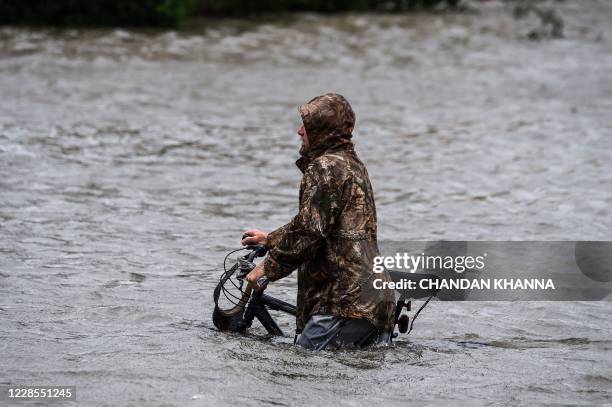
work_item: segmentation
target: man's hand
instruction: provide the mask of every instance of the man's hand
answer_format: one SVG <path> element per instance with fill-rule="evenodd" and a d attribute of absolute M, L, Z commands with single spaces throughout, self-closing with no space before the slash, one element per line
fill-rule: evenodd
<path fill-rule="evenodd" d="M 247 236 L 241 240 L 241 244 L 246 246 L 247 245 L 261 245 L 268 246 L 268 233 L 256 229 L 247 230 L 247 231 L 243 234 Z"/>
<path fill-rule="evenodd" d="M 262 288 L 258 286 L 257 281 L 260 278 L 264 276 L 264 263 L 262 260 L 252 271 L 247 274 L 246 279 L 251 285 L 255 290 L 259 290 Z"/>

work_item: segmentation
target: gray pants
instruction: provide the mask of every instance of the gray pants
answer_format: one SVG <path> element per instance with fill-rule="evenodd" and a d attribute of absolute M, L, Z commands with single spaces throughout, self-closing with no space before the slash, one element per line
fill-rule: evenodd
<path fill-rule="evenodd" d="M 368 321 L 364 319 L 357 319 L 345 318 L 328 315 L 314 315 L 308 321 L 303 331 L 295 343 L 308 349 L 319 350 L 325 349 L 329 346 L 336 347 L 346 346 L 357 347 L 366 347 L 378 343 L 385 344 L 389 344 L 391 337 L 390 333 L 380 331 Z"/>

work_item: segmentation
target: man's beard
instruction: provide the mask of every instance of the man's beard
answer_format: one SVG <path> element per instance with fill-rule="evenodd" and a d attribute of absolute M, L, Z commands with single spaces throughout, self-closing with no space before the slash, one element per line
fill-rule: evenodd
<path fill-rule="evenodd" d="M 307 153 L 309 149 L 303 141 L 302 143 L 299 152 L 299 153 L 301 156 L 305 156 Z"/>

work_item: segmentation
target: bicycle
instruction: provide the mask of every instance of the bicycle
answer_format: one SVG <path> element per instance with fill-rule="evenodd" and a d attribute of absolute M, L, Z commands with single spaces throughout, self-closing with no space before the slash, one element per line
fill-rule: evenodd
<path fill-rule="evenodd" d="M 220 330 L 245 334 L 252 324 L 256 317 L 269 334 L 277 336 L 286 336 L 270 314 L 269 310 L 278 311 L 294 316 L 296 315 L 296 306 L 264 293 L 269 281 L 266 277 L 260 278 L 257 283 L 261 290 L 254 290 L 249 283 L 243 291 L 244 279 L 255 266 L 254 260 L 258 257 L 264 257 L 267 252 L 267 248 L 261 245 L 252 245 L 229 252 L 225 257 L 223 264 L 224 270 L 214 291 L 213 297 L 215 304 L 213 315 L 213 324 Z M 417 290 L 399 290 L 400 296 L 396 303 L 394 327 L 398 327 L 398 333 L 394 333 L 391 337 L 396 338 L 400 333 L 411 333 L 415 320 L 432 298 L 437 294 L 438 290 L 415 289 Z M 439 279 L 439 277 L 432 274 L 416 273 L 405 273 L 394 271 L 389 271 L 392 280 L 406 279 L 415 281 L 417 288 L 421 279 Z M 402 310 L 411 311 L 411 301 L 428 297 L 411 319 Z M 232 254 L 241 250 L 249 250 L 250 252 L 238 258 L 236 263 L 228 270 L 226 266 L 227 258 Z M 228 309 L 223 309 L 220 300 L 221 294 L 234 306 Z M 237 290 L 239 295 L 230 291 Z"/>

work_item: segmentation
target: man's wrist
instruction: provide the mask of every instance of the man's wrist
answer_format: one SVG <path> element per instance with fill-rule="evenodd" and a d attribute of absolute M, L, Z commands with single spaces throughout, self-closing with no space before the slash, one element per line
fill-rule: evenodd
<path fill-rule="evenodd" d="M 262 244 L 268 249 L 270 249 L 272 248 L 270 236 L 270 233 L 266 233 L 268 234 L 265 234 L 264 240 Z"/>

